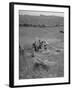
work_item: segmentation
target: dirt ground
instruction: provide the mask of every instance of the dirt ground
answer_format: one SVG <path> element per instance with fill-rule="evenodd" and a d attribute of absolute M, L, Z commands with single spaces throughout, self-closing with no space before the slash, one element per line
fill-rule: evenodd
<path fill-rule="evenodd" d="M 25 53 L 20 54 L 20 51 L 19 54 L 19 79 L 25 79 L 40 78 L 48 78 L 59 77 L 63 77 L 64 75 L 64 39 L 63 41 L 64 37 L 64 34 L 59 32 L 60 31 L 64 30 L 63 29 L 63 27 L 42 28 L 25 27 L 24 27 L 20 27 L 19 38 L 20 36 L 19 40 L 21 47 L 25 49 L 24 52 Z M 44 56 L 40 56 L 44 58 L 43 60 L 45 60 L 45 58 L 47 63 L 48 61 L 48 65 L 44 65 L 38 64 L 35 62 L 36 56 L 35 54 L 35 57 L 32 57 L 32 44 L 36 37 L 43 38 L 47 40 L 49 40 L 49 48 L 50 52 L 48 53 L 41 54 Z M 58 51 L 56 49 L 61 50 L 62 51 Z M 40 55 L 39 52 L 38 55 Z M 55 49 L 53 48 L 57 48 Z"/>

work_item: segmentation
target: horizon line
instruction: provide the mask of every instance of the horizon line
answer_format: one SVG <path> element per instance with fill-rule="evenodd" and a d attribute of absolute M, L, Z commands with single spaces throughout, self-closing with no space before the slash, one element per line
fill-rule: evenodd
<path fill-rule="evenodd" d="M 55 15 L 42 15 L 44 14 L 36 15 L 26 14 L 22 15 L 24 14 L 18 14 L 23 16 L 27 15 L 28 16 L 44 16 L 48 17 L 49 16 L 54 16 L 63 17 L 65 16 Z"/>
<path fill-rule="evenodd" d="M 57 12 L 45 11 L 26 11 L 20 10 L 19 13 L 19 15 L 25 15 L 38 16 L 42 15 L 45 16 L 60 16 L 64 17 L 64 13 L 62 12 Z"/>

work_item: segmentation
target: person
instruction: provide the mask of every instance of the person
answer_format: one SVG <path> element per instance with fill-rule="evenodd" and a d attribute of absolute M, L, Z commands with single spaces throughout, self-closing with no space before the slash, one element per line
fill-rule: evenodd
<path fill-rule="evenodd" d="M 34 51 L 38 50 L 36 48 L 36 43 L 35 41 L 32 45 L 32 47 L 34 50 Z"/>
<path fill-rule="evenodd" d="M 42 44 L 41 40 L 39 40 L 39 44 L 38 49 L 41 49 L 42 48 Z"/>
<path fill-rule="evenodd" d="M 45 43 L 44 48 L 46 51 L 47 49 L 47 45 Z"/>

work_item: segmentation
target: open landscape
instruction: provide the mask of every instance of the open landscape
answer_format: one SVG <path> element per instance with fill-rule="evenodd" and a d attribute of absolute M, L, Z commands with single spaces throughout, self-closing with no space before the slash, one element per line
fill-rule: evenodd
<path fill-rule="evenodd" d="M 19 79 L 27 79 L 44 78 L 49 78 L 64 77 L 64 17 L 56 16 L 46 16 L 42 15 L 38 16 L 26 15 L 19 15 Z M 47 47 L 45 50 L 43 46 L 42 47 L 37 50 L 39 51 L 35 51 L 35 48 L 33 48 L 33 43 L 38 42 L 40 39 L 40 42 L 43 42 L 44 41 Z"/>

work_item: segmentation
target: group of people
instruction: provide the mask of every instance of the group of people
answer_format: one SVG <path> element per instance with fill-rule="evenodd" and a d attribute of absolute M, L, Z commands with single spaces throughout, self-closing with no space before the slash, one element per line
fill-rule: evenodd
<path fill-rule="evenodd" d="M 46 50 L 48 49 L 48 45 L 45 40 L 43 40 L 37 39 L 39 40 L 35 40 L 32 44 L 32 56 L 34 56 L 34 51 L 37 52 L 41 51 Z M 19 44 L 19 51 L 20 55 L 23 55 L 25 50 L 24 51 L 24 47 L 23 49 Z"/>
<path fill-rule="evenodd" d="M 36 41 L 32 44 L 32 48 L 35 49 L 33 50 L 37 52 L 42 49 L 45 50 L 47 50 L 47 45 L 46 41 L 42 40 L 38 40 Z"/>

